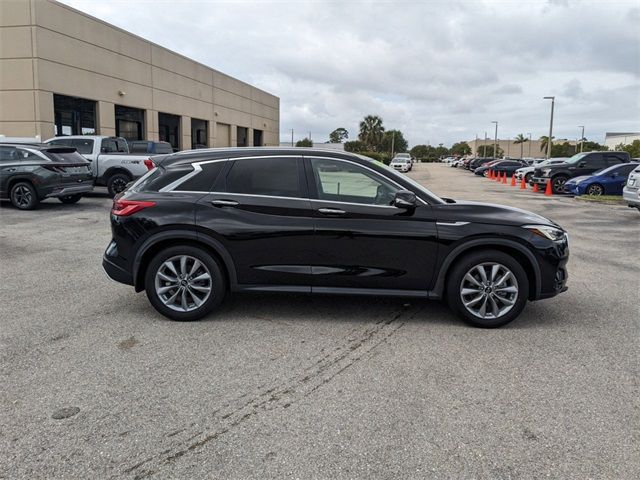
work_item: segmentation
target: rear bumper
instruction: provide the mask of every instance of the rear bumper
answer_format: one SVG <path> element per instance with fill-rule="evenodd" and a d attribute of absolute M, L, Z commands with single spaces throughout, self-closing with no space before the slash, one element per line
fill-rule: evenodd
<path fill-rule="evenodd" d="M 629 206 L 636 207 L 640 207 L 640 189 L 632 189 L 626 186 L 625 186 L 623 190 L 623 200 L 626 201 Z"/>
<path fill-rule="evenodd" d="M 117 265 L 108 259 L 106 255 L 104 255 L 102 265 L 105 272 L 109 278 L 119 283 L 134 286 L 132 275 L 121 267 Z"/>
<path fill-rule="evenodd" d="M 54 188 L 51 192 L 45 195 L 46 198 L 54 198 L 86 193 L 93 191 L 94 186 L 92 182 L 88 182 L 85 184 L 79 185 L 63 186 Z"/>

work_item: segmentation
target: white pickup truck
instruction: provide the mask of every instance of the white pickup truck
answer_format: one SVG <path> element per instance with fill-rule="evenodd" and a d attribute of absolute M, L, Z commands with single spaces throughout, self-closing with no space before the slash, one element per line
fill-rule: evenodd
<path fill-rule="evenodd" d="M 113 196 L 125 189 L 127 184 L 143 175 L 154 167 L 153 161 L 146 154 L 131 154 L 126 140 L 120 137 L 81 135 L 79 136 L 62 136 L 49 139 L 45 143 L 53 145 L 62 145 L 76 148 L 78 152 L 91 162 L 91 168 L 96 186 L 106 186 L 110 195 Z"/>

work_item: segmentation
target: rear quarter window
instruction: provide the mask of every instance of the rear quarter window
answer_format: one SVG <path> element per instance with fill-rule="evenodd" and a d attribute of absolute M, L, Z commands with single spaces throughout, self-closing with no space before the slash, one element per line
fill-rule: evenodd
<path fill-rule="evenodd" d="M 158 191 L 192 172 L 194 168 L 190 165 L 186 165 L 178 168 L 171 168 L 167 169 L 160 167 L 156 168 L 147 175 L 143 176 L 138 182 L 132 186 L 131 190 L 138 192 L 158 192 Z"/>
<path fill-rule="evenodd" d="M 55 162 L 62 163 L 75 164 L 73 163 L 82 164 L 86 164 L 87 160 L 79 153 L 76 151 L 65 151 L 65 149 L 49 149 L 47 150 L 43 150 L 42 152 L 46 157 Z"/>

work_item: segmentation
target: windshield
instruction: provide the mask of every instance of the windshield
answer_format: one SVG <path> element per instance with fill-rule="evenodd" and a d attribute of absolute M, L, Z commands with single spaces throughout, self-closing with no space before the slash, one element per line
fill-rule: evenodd
<path fill-rule="evenodd" d="M 565 161 L 567 162 L 565 163 L 576 163 L 578 162 L 587 155 L 589 154 L 587 153 L 579 153 L 574 155 Z"/>

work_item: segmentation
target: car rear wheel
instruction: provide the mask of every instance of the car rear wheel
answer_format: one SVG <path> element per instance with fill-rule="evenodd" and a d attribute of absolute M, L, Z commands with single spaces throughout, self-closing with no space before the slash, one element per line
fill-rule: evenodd
<path fill-rule="evenodd" d="M 564 193 L 565 191 L 564 186 L 568 179 L 568 177 L 563 175 L 558 175 L 551 180 L 552 182 L 552 189 L 554 194 Z"/>
<path fill-rule="evenodd" d="M 221 269 L 216 260 L 207 252 L 197 247 L 187 246 L 175 246 L 162 251 L 155 256 L 148 266 L 145 276 L 145 287 L 148 299 L 157 311 L 170 319 L 178 321 L 187 321 L 198 320 L 212 311 L 220 305 L 224 299 L 226 288 L 226 281 Z"/>
<path fill-rule="evenodd" d="M 107 187 L 109 195 L 112 197 L 125 190 L 126 186 L 131 180 L 130 176 L 124 173 L 116 173 L 111 175 L 107 181 Z"/>
<path fill-rule="evenodd" d="M 500 327 L 510 322 L 518 316 L 524 308 L 528 297 L 529 283 L 526 273 L 518 261 L 509 255 L 499 251 L 488 250 L 467 255 L 457 262 L 448 276 L 446 296 L 450 307 L 459 317 L 469 324 L 477 327 L 490 328 Z"/>
<path fill-rule="evenodd" d="M 60 197 L 58 198 L 60 202 L 64 203 L 65 204 L 71 204 L 76 203 L 82 198 L 82 194 L 74 194 L 76 195 L 71 195 Z"/>
<path fill-rule="evenodd" d="M 601 185 L 597 184 L 592 184 L 587 187 L 586 192 L 589 195 L 596 196 L 600 196 L 604 194 L 604 189 Z"/>
<path fill-rule="evenodd" d="M 18 182 L 13 185 L 10 191 L 10 200 L 14 207 L 23 210 L 32 210 L 38 205 L 39 201 L 35 188 L 28 182 Z"/>

